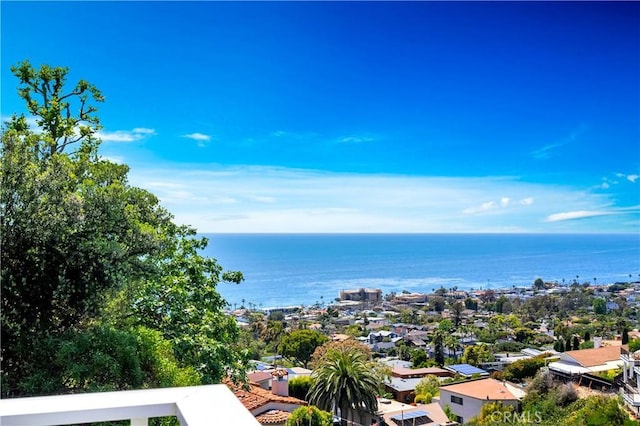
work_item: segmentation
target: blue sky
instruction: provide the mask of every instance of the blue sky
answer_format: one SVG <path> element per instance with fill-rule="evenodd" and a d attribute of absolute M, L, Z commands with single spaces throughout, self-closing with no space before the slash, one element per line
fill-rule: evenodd
<path fill-rule="evenodd" d="M 17 82 L 8 69 L 19 61 L 70 67 L 70 82 L 83 78 L 100 87 L 107 99 L 98 109 L 102 124 L 102 156 L 131 165 L 131 182 L 155 193 L 179 221 L 209 232 L 640 232 L 640 4 L 636 2 L 404 2 L 191 2 L 1 2 L 1 38 L 2 117 L 25 111 L 15 92 Z"/>

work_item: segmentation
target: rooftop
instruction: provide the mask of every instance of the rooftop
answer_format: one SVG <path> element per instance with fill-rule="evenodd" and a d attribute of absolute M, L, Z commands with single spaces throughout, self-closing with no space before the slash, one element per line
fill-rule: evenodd
<path fill-rule="evenodd" d="M 616 361 L 620 359 L 621 350 L 621 346 L 606 346 L 598 348 L 577 350 L 564 352 L 561 356 L 563 360 L 565 357 L 569 357 L 581 366 L 584 367 L 592 367 L 604 364 L 611 361 Z"/>
<path fill-rule="evenodd" d="M 445 385 L 440 386 L 441 391 L 447 391 L 474 398 L 485 400 L 519 400 L 524 394 L 517 395 L 514 386 L 508 384 L 491 378 L 484 378 L 486 379 L 473 380 L 465 382 Z"/>

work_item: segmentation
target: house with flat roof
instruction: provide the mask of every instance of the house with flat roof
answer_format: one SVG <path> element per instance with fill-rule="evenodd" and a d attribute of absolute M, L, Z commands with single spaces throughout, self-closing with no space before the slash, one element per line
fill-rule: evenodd
<path fill-rule="evenodd" d="M 415 425 L 426 426 L 443 426 L 453 424 L 447 417 L 443 410 L 438 403 L 411 405 L 388 399 L 382 398 L 378 398 L 378 416 L 387 426 L 411 426 Z"/>
<path fill-rule="evenodd" d="M 480 379 L 444 385 L 440 386 L 440 399 L 439 404 L 443 410 L 448 405 L 456 417 L 456 421 L 460 423 L 467 423 L 473 418 L 479 415 L 484 404 L 499 402 L 506 406 L 512 406 L 518 411 L 520 401 L 526 394 L 519 386 L 506 382 L 500 381 L 490 378 Z"/>
<path fill-rule="evenodd" d="M 439 377 L 453 377 L 454 375 L 451 371 L 447 370 L 437 367 L 430 367 L 414 369 L 400 366 L 394 366 L 390 375 L 394 377 L 405 378 L 422 378 L 428 375 L 433 375 Z"/>
<path fill-rule="evenodd" d="M 393 398 L 397 401 L 405 403 L 413 403 L 415 396 L 415 387 L 423 378 L 412 378 L 390 377 L 385 382 L 385 390 L 393 395 Z"/>
<path fill-rule="evenodd" d="M 597 348 L 568 351 L 559 354 L 560 360 L 548 364 L 549 369 L 554 375 L 566 378 L 577 378 L 584 374 L 597 373 L 622 368 L 623 362 L 620 357 L 621 353 L 621 346 L 604 346 Z"/>
<path fill-rule="evenodd" d="M 470 378 L 475 375 L 482 376 L 489 376 L 490 373 L 482 369 L 476 367 L 469 364 L 452 364 L 454 365 L 445 366 L 444 368 L 449 371 L 453 373 L 454 375 L 458 375 L 462 376 L 466 378 Z"/>

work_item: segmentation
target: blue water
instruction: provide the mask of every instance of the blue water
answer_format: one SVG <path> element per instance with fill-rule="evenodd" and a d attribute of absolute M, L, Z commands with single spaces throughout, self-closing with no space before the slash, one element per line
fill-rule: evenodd
<path fill-rule="evenodd" d="M 221 283 L 218 289 L 231 306 L 251 303 L 261 308 L 332 302 L 339 294 L 340 290 L 363 287 L 381 288 L 384 294 L 393 291 L 429 292 L 442 286 L 446 288 L 456 286 L 460 289 L 503 288 L 514 286 L 529 286 L 538 278 L 570 284 L 578 276 L 580 282 L 588 281 L 600 284 L 629 280 L 630 273 L 634 281 L 640 280 L 640 236 L 629 234 L 604 235 L 600 234 L 579 235 L 499 234 L 292 234 L 207 234 L 209 245 L 203 254 L 217 259 L 225 270 L 241 270 L 246 280 L 240 285 Z"/>

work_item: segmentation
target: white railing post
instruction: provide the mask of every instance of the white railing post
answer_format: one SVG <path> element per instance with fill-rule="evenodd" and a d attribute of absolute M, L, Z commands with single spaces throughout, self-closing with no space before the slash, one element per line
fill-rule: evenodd
<path fill-rule="evenodd" d="M 132 420 L 131 418 L 130 425 L 133 426 L 148 426 L 148 418 L 133 418 Z"/>

